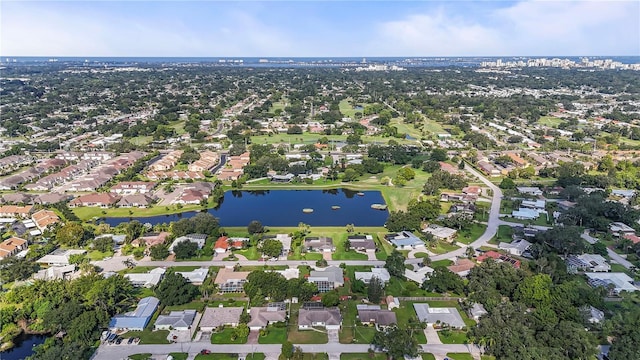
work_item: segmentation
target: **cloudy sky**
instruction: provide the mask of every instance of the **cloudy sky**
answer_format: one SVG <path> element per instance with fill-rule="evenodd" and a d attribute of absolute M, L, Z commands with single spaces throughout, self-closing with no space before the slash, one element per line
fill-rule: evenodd
<path fill-rule="evenodd" d="M 282 56 L 499 56 L 520 55 L 525 56 L 640 55 L 640 1 L 609 1 L 603 0 L 581 1 L 393 1 L 257 1 L 55 1 L 1 0 L 0 5 L 0 56 L 191 56 L 214 57 L 222 56 L 255 57 Z"/>

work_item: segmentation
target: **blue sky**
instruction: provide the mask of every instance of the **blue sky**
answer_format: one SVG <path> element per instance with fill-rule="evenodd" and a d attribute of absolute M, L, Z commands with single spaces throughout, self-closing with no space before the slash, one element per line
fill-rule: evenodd
<path fill-rule="evenodd" d="M 234 2 L 214 1 L 22 1 L 2 0 L 0 4 L 0 56 L 195 56 L 212 57 L 227 56 L 250 57 L 285 56 L 465 56 L 640 55 L 640 1 L 533 1 L 363 1 L 238 1 Z"/>

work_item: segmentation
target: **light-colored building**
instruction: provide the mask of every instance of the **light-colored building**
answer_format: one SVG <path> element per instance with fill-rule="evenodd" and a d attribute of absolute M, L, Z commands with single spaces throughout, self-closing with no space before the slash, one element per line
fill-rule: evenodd
<path fill-rule="evenodd" d="M 28 248 L 28 244 L 27 240 L 20 238 L 16 237 L 12 237 L 0 243 L 0 259 L 4 259 L 15 255 Z"/>
<path fill-rule="evenodd" d="M 139 287 L 143 287 L 150 288 L 155 286 L 159 284 L 163 277 L 166 271 L 164 268 L 155 268 L 146 273 L 135 273 L 125 274 L 124 277 L 130 281 L 134 286 Z"/>
<path fill-rule="evenodd" d="M 379 279 L 382 283 L 386 285 L 390 279 L 390 274 L 386 268 L 373 268 L 368 272 L 355 272 L 355 276 L 356 280 L 360 280 L 367 284 L 375 277 Z"/>
<path fill-rule="evenodd" d="M 317 286 L 319 292 L 327 292 L 344 285 L 344 274 L 342 268 L 331 266 L 326 268 L 321 271 L 315 270 L 311 271 L 308 278 L 307 277 L 308 282 L 315 283 Z"/>
<path fill-rule="evenodd" d="M 539 196 L 543 194 L 542 190 L 539 189 L 541 188 L 535 187 L 516 187 L 517 191 L 522 194 L 535 196 Z"/>
<path fill-rule="evenodd" d="M 159 304 L 159 299 L 152 297 L 147 297 L 140 300 L 136 308 L 133 312 L 126 313 L 122 315 L 117 315 L 112 318 L 109 324 L 109 329 L 114 330 L 141 331 L 144 329 L 151 319 Z"/>
<path fill-rule="evenodd" d="M 634 292 L 639 290 L 637 286 L 634 284 L 634 280 L 625 273 L 615 272 L 605 273 L 607 272 L 594 272 L 590 273 L 585 273 L 585 276 L 587 276 L 589 284 L 594 287 L 599 286 L 607 288 L 612 285 L 613 291 L 617 293 L 620 293 L 624 291 L 630 292 Z"/>
<path fill-rule="evenodd" d="M 457 309 L 452 307 L 432 307 L 426 303 L 414 303 L 413 305 L 419 320 L 426 323 L 431 326 L 436 325 L 448 324 L 450 326 L 457 329 L 461 329 L 467 327 Z"/>
<path fill-rule="evenodd" d="M 568 257 L 566 261 L 568 269 L 573 271 L 578 270 L 593 272 L 607 272 L 611 271 L 611 266 L 607 262 L 605 258 L 598 254 L 580 254 L 582 255 L 572 256 Z"/>
<path fill-rule="evenodd" d="M 498 248 L 504 250 L 508 252 L 512 255 L 521 256 L 525 251 L 529 249 L 532 244 L 526 240 L 522 239 L 518 239 L 510 243 L 506 243 L 502 242 L 499 243 Z"/>
<path fill-rule="evenodd" d="M 196 310 L 182 310 L 180 311 L 172 311 L 167 315 L 159 315 L 156 320 L 154 324 L 154 330 L 186 330 L 190 329 L 196 316 Z"/>
<path fill-rule="evenodd" d="M 339 308 L 335 307 L 336 308 L 330 308 L 310 309 L 300 308 L 298 316 L 298 330 L 307 330 L 316 327 L 323 327 L 329 330 L 339 330 L 342 322 L 342 317 Z"/>
<path fill-rule="evenodd" d="M 206 242 L 207 236 L 206 234 L 187 234 L 189 235 L 182 236 L 175 239 L 171 244 L 168 249 L 173 254 L 173 250 L 176 245 L 180 243 L 185 241 L 189 241 L 197 244 L 198 245 L 198 249 L 202 249 L 204 246 Z"/>
<path fill-rule="evenodd" d="M 257 330 L 261 329 L 266 328 L 269 324 L 277 322 L 285 322 L 287 319 L 287 312 L 285 307 L 279 303 L 277 304 L 270 304 L 265 307 L 252 307 L 249 312 L 251 319 L 246 325 L 252 330 Z"/>
<path fill-rule="evenodd" d="M 193 269 L 195 270 L 184 272 L 176 272 L 176 274 L 180 274 L 182 276 L 190 282 L 195 285 L 201 285 L 205 280 L 208 274 L 208 268 L 204 267 L 203 268 Z"/>
<path fill-rule="evenodd" d="M 242 292 L 244 284 L 250 272 L 246 271 L 239 271 L 237 272 L 232 268 L 225 267 L 220 269 L 217 274 L 214 282 L 218 287 L 219 291 L 224 293 L 235 292 Z"/>
<path fill-rule="evenodd" d="M 36 261 L 41 264 L 45 264 L 51 266 L 61 266 L 70 265 L 69 260 L 72 255 L 77 255 L 84 254 L 88 251 L 79 249 L 57 249 L 51 253 L 42 257 Z"/>
<path fill-rule="evenodd" d="M 450 242 L 454 240 L 457 234 L 457 230 L 450 228 L 441 226 L 434 224 L 430 224 L 423 229 L 424 233 L 432 234 L 435 239 Z"/>
<path fill-rule="evenodd" d="M 205 310 L 200 322 L 199 327 L 202 332 L 212 332 L 222 326 L 230 326 L 234 327 L 238 325 L 240 321 L 240 317 L 244 310 L 242 307 L 207 307 Z"/>
<path fill-rule="evenodd" d="M 424 248 L 426 244 L 422 240 L 412 233 L 408 231 L 403 231 L 398 233 L 390 234 L 385 235 L 385 239 L 391 243 L 397 248 L 401 250 L 409 250 L 417 248 Z"/>

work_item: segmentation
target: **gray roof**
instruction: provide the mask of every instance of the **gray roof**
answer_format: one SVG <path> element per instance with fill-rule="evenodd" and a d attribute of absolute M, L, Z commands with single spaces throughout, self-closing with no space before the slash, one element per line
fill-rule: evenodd
<path fill-rule="evenodd" d="M 396 315 L 393 311 L 380 309 L 358 309 L 358 317 L 361 322 L 375 322 L 376 324 L 385 326 L 397 323 Z"/>
<path fill-rule="evenodd" d="M 328 267 L 321 271 L 316 271 L 318 270 L 311 271 L 308 279 L 310 282 L 315 280 L 318 281 L 327 281 L 335 283 L 344 284 L 344 276 L 343 269 L 335 266 L 330 266 L 332 267 Z"/>
<path fill-rule="evenodd" d="M 239 323 L 239 319 L 243 311 L 243 307 L 207 307 L 205 310 L 199 325 L 201 327 L 218 327 L 222 325 L 231 324 L 235 324 Z"/>
<path fill-rule="evenodd" d="M 250 327 L 265 327 L 270 323 L 277 322 L 281 322 L 286 320 L 287 313 L 286 310 L 279 310 L 278 308 L 270 307 L 252 307 L 250 310 L 251 320 L 247 325 Z"/>
<path fill-rule="evenodd" d="M 404 231 L 394 234 L 389 234 L 384 237 L 392 243 L 397 246 L 410 246 L 424 244 L 424 242 L 410 231 Z"/>
<path fill-rule="evenodd" d="M 143 317 L 150 316 L 154 313 L 160 302 L 158 298 L 152 297 L 146 297 L 141 299 L 138 304 L 136 310 L 128 316 Z"/>
<path fill-rule="evenodd" d="M 438 323 L 445 323 L 455 328 L 462 328 L 466 326 L 461 316 L 456 308 L 438 308 L 430 307 L 429 304 L 423 303 L 414 303 L 413 305 L 418 317 L 421 322 L 426 322 L 430 324 Z"/>
<path fill-rule="evenodd" d="M 155 327 L 162 326 L 170 326 L 174 328 L 185 327 L 190 327 L 195 319 L 196 314 L 196 310 L 184 310 L 180 311 L 173 311 L 168 315 L 159 315 L 155 323 Z"/>
<path fill-rule="evenodd" d="M 299 310 L 298 325 L 301 326 L 311 326 L 315 323 L 323 323 L 326 325 L 340 325 L 342 319 L 339 308 L 308 309 L 303 308 Z"/>

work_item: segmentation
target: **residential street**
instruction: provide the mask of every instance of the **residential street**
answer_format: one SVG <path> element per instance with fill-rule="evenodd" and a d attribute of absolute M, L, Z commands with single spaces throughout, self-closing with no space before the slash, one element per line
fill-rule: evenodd
<path fill-rule="evenodd" d="M 245 344 L 241 345 L 193 343 L 178 343 L 162 345 L 103 345 L 98 348 L 94 355 L 93 360 L 109 360 L 126 359 L 129 355 L 141 353 L 150 353 L 154 355 L 168 354 L 172 352 L 185 352 L 193 355 L 198 353 L 205 348 L 213 353 L 242 353 L 246 354 L 253 353 L 281 353 L 281 344 Z M 330 343 L 328 344 L 301 344 L 297 345 L 306 353 L 366 353 L 371 346 L 363 344 L 348 344 Z M 452 352 L 459 353 L 466 353 L 479 354 L 478 349 L 461 344 L 426 344 L 421 346 L 424 352 L 442 355 Z"/>
<path fill-rule="evenodd" d="M 469 245 L 475 249 L 484 245 L 496 235 L 498 226 L 504 223 L 500 218 L 500 204 L 502 196 L 502 192 L 501 189 L 486 178 L 479 172 L 466 163 L 465 165 L 465 170 L 477 177 L 489 188 L 490 188 L 493 194 L 487 227 L 484 233 L 476 240 Z M 467 247 L 460 247 L 462 248 L 446 253 L 430 257 L 434 261 L 448 259 L 459 256 L 464 256 Z"/>

